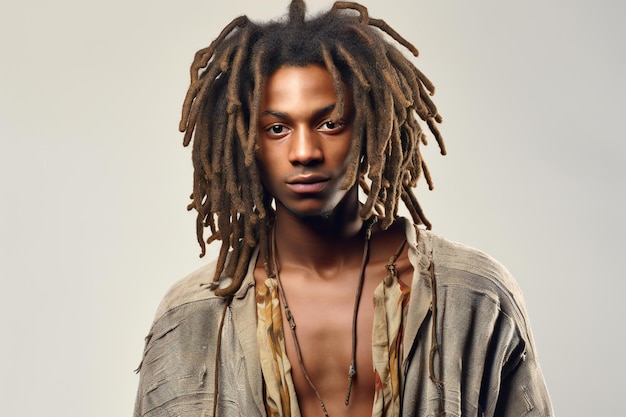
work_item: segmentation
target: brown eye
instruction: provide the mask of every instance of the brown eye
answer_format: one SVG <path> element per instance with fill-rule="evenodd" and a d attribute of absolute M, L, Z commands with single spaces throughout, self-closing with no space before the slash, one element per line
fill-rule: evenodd
<path fill-rule="evenodd" d="M 270 128 L 271 133 L 276 134 L 274 135 L 279 135 L 284 132 L 284 127 L 279 125 L 275 125 Z"/>
<path fill-rule="evenodd" d="M 283 137 L 289 133 L 289 128 L 280 124 L 275 124 L 266 128 L 266 133 L 268 137 L 277 139 Z"/>
<path fill-rule="evenodd" d="M 323 132 L 332 134 L 333 133 L 337 133 L 341 131 L 345 125 L 345 123 L 341 121 L 337 122 L 331 120 L 327 120 L 320 125 L 318 129 Z"/>

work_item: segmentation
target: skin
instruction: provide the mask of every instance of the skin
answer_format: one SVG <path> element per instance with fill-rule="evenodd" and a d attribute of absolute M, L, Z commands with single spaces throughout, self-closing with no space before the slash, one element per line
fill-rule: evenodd
<path fill-rule="evenodd" d="M 348 199 L 353 207 L 356 200 L 356 189 L 341 190 L 348 164 L 347 158 L 352 139 L 352 101 L 347 99 L 344 118 L 333 120 L 329 117 L 336 103 L 336 96 L 330 76 L 326 70 L 317 66 L 304 67 L 282 67 L 268 80 L 262 99 L 259 123 L 259 144 L 258 159 L 263 183 L 267 191 L 276 198 L 279 212 L 288 211 L 290 216 L 301 217 L 322 217 L 333 214 L 337 205 L 344 199 Z"/>
<path fill-rule="evenodd" d="M 371 415 L 374 392 L 371 340 L 373 317 L 373 291 L 385 275 L 385 265 L 404 240 L 404 229 L 395 225 L 384 231 L 374 228 L 370 248 L 370 257 L 366 268 L 357 326 L 357 376 L 354 381 L 349 407 L 344 405 L 347 388 L 347 372 L 351 360 L 352 326 L 353 311 L 364 246 L 363 221 L 359 215 L 358 187 L 354 186 L 346 190 L 340 188 L 346 173 L 352 134 L 352 118 L 354 111 L 350 95 L 345 93 L 344 114 L 338 121 L 330 118 L 337 99 L 331 76 L 323 67 L 310 65 L 305 67 L 283 66 L 267 80 L 263 94 L 258 127 L 259 133 L 257 159 L 264 188 L 275 198 L 276 210 L 275 232 L 277 253 L 284 290 L 297 325 L 297 333 L 306 369 L 332 417 Z M 303 417 L 323 416 L 319 402 L 303 375 L 299 365 L 291 332 L 285 326 L 285 343 L 301 411 Z M 410 286 L 412 271 L 405 249 L 396 264 L 401 279 Z M 262 285 L 267 276 L 260 260 L 254 272 L 257 285 Z"/>

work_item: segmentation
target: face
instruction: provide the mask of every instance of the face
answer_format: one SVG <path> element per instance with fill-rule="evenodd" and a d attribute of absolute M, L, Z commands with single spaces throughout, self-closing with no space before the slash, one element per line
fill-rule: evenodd
<path fill-rule="evenodd" d="M 337 98 L 331 76 L 327 70 L 314 64 L 306 67 L 284 66 L 275 71 L 266 82 L 262 97 L 258 126 L 258 144 L 257 159 L 264 187 L 275 199 L 278 212 L 285 209 L 299 217 L 330 215 L 348 193 L 356 193 L 356 188 L 349 190 L 340 189 L 349 163 L 348 158 L 352 140 L 352 125 L 353 105 L 348 93 L 344 96 L 344 114 L 338 121 L 330 117 L 337 102 Z"/>

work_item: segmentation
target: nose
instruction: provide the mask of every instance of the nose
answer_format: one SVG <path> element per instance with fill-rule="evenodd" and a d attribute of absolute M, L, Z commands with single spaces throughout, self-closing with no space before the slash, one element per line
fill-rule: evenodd
<path fill-rule="evenodd" d="M 292 133 L 289 159 L 292 164 L 299 165 L 310 165 L 323 161 L 323 151 L 321 145 L 320 139 L 316 131 L 305 127 L 306 128 L 301 128 Z"/>

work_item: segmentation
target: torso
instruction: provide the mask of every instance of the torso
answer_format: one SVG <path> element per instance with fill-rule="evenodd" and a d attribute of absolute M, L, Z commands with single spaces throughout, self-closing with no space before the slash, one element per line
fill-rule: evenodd
<path fill-rule="evenodd" d="M 370 244 L 369 261 L 365 270 L 363 291 L 359 305 L 357 325 L 357 373 L 352 386 L 349 407 L 344 405 L 348 386 L 348 372 L 352 354 L 352 322 L 361 264 L 361 253 L 337 274 L 327 270 L 323 275 L 295 265 L 281 265 L 280 275 L 286 298 L 297 325 L 296 332 L 305 368 L 326 406 L 330 417 L 371 416 L 375 384 L 372 359 L 372 328 L 374 312 L 373 293 L 386 274 L 385 266 L 404 241 L 405 233 L 403 225 L 374 233 Z M 324 416 L 318 398 L 306 380 L 299 364 L 293 337 L 283 312 L 283 325 L 287 354 L 292 367 L 292 375 L 302 416 L 307 417 Z M 399 278 L 407 285 L 411 285 L 412 271 L 405 245 L 396 263 Z M 260 261 L 253 273 L 258 286 L 268 277 Z"/>

